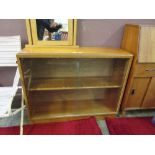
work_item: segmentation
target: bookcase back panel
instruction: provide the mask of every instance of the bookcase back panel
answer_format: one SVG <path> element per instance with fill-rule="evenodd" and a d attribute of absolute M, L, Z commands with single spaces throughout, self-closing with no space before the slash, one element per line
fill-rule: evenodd
<path fill-rule="evenodd" d="M 112 60 L 110 61 L 105 60 L 87 59 L 83 60 L 79 59 L 41 59 L 34 60 L 32 59 L 28 61 L 31 65 L 31 69 L 32 77 L 34 78 L 38 78 L 47 77 L 45 78 L 54 77 L 74 77 L 81 76 L 79 77 L 86 76 L 108 76 L 112 74 Z"/>
<path fill-rule="evenodd" d="M 66 91 L 54 91 L 46 92 L 46 91 L 35 93 L 37 92 L 32 92 L 31 91 L 29 104 L 31 105 L 32 109 L 29 114 L 31 114 L 33 119 L 44 119 L 42 118 L 49 116 L 47 117 L 57 118 L 62 117 L 62 115 L 66 116 L 87 115 L 102 114 L 108 112 L 112 112 L 116 111 L 117 105 L 117 101 L 119 94 L 118 95 L 119 91 L 118 89 L 103 89 L 99 90 L 95 89 L 97 90 L 86 90 Z"/>
<path fill-rule="evenodd" d="M 40 59 L 39 58 L 37 59 L 24 59 L 22 62 L 24 69 L 25 77 L 27 73 L 28 74 L 32 77 L 30 78 L 56 78 L 75 77 L 101 77 L 117 75 L 115 74 L 116 72 L 118 76 L 122 76 L 125 62 L 126 62 L 126 59 L 116 59 L 118 60 L 112 59 L 42 59 L 44 58 Z"/>
<path fill-rule="evenodd" d="M 84 90 L 77 90 L 55 91 L 42 91 L 36 92 L 38 91 L 30 92 L 29 94 L 31 102 L 32 101 L 37 103 L 38 102 L 45 102 L 60 101 L 64 101 L 64 105 L 65 103 L 65 101 L 84 100 L 93 100 L 102 99 L 106 100 L 113 99 L 111 100 L 118 98 L 115 96 L 117 96 L 119 92 L 118 90 L 120 89 L 88 89 Z"/>

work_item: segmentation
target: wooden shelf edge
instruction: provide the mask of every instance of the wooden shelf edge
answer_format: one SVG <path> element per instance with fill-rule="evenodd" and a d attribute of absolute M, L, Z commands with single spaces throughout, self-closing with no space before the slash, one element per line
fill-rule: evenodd
<path fill-rule="evenodd" d="M 48 116 L 48 118 L 46 117 L 31 116 L 31 120 L 34 121 L 45 120 L 50 119 L 52 119 L 50 120 L 55 119 L 69 118 L 84 117 L 97 116 L 106 115 L 114 115 L 118 113 L 116 111 L 113 111 L 109 112 L 99 113 L 89 114 L 85 114 L 79 115 L 81 114 L 73 115 L 69 114 L 71 115 L 62 115 L 54 116 L 53 118 L 53 116 L 49 118 Z"/>
<path fill-rule="evenodd" d="M 53 90 L 75 90 L 88 89 L 108 89 L 117 88 L 121 88 L 121 86 L 109 86 L 97 87 L 93 86 L 95 87 L 91 86 L 93 87 L 78 87 L 66 88 L 68 87 L 60 88 L 39 88 L 37 89 L 29 88 L 29 91 L 47 91 L 50 90 L 48 91 Z"/>
<path fill-rule="evenodd" d="M 119 88 L 121 87 L 121 83 L 120 85 L 119 82 L 114 81 L 111 77 L 105 78 L 106 77 L 100 78 L 91 78 L 87 77 L 89 78 L 84 78 L 78 79 L 74 78 L 64 79 L 33 79 L 28 83 L 30 83 L 29 87 L 29 91 L 37 91 L 54 90 L 66 90 L 89 89 L 95 89 L 112 88 Z"/>

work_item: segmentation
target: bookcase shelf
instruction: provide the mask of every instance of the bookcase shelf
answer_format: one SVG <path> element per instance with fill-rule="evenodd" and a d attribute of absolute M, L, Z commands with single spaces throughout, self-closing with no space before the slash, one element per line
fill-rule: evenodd
<path fill-rule="evenodd" d="M 31 79 L 29 89 L 31 91 L 48 90 L 64 90 L 81 89 L 85 89 L 108 88 L 117 88 L 121 87 L 121 84 L 117 80 L 112 77 L 81 77 L 79 78 L 37 78 Z"/>
<path fill-rule="evenodd" d="M 44 50 L 39 49 L 24 51 L 18 54 L 17 55 L 19 69 L 26 103 L 28 108 L 29 115 L 29 119 L 33 122 L 37 122 L 58 121 L 62 119 L 72 119 L 82 117 L 92 116 L 105 115 L 117 114 L 119 110 L 125 86 L 132 60 L 132 55 L 126 51 L 119 49 L 97 48 L 65 48 L 57 48 L 50 50 Z"/>
<path fill-rule="evenodd" d="M 72 117 L 87 116 L 102 115 L 104 110 L 104 114 L 116 114 L 116 110 L 112 105 L 111 103 L 103 103 L 106 101 L 100 100 L 82 100 L 80 101 L 75 100 L 71 101 L 68 101 L 64 103 L 63 101 L 51 102 L 40 103 L 34 104 L 34 107 L 32 113 L 32 120 L 36 122 L 40 121 L 38 120 L 52 119 L 56 119 L 64 117 Z M 36 107 L 38 108 L 35 108 Z"/>

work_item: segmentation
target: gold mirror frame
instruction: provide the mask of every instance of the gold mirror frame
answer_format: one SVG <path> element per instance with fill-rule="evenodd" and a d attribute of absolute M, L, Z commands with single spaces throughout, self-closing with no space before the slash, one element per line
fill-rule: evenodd
<path fill-rule="evenodd" d="M 73 47 L 77 46 L 76 43 L 77 26 L 77 20 L 75 19 L 68 19 L 68 40 L 66 41 L 42 41 L 38 40 L 37 33 L 36 20 L 34 19 L 27 19 L 26 21 L 26 25 L 28 38 L 29 44 L 26 46 L 32 46 L 32 45 L 36 47 L 50 47 L 61 46 L 66 47 L 70 46 L 68 47 L 75 46 Z"/>

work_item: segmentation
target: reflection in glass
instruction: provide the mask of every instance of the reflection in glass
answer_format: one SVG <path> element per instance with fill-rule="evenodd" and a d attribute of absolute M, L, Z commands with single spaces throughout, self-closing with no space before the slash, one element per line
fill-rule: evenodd
<path fill-rule="evenodd" d="M 57 41 L 62 40 L 68 40 L 68 20 L 66 19 L 67 20 L 61 19 L 36 19 L 37 31 L 38 40 L 53 40 Z"/>

